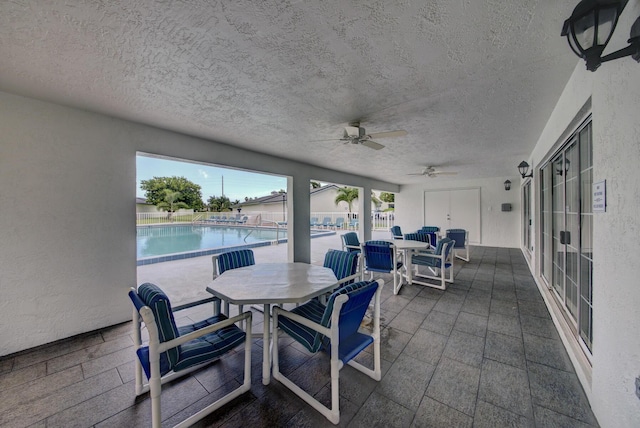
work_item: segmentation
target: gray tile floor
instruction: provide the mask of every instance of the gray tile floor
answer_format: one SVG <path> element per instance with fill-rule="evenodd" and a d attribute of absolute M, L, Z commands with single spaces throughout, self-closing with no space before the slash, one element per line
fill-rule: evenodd
<path fill-rule="evenodd" d="M 404 286 L 397 297 L 387 285 L 383 293 L 382 316 L 383 379 L 378 383 L 347 366 L 340 372 L 341 425 L 355 427 L 586 427 L 598 425 L 519 249 L 473 247 L 470 263 L 457 262 L 455 282 L 446 292 L 420 286 Z M 116 326 L 0 358 L 0 427 L 132 427 L 149 426 L 150 404 L 146 394 L 136 399 L 132 382 L 134 355 L 129 322 Z M 255 340 L 252 352 L 252 390 L 196 425 L 225 427 L 332 426 L 324 418 L 276 381 L 267 386 L 261 384 L 262 340 Z M 241 380 L 243 353 L 239 350 L 206 368 L 164 387 L 162 398 L 164 425 L 171 426 L 216 399 Z M 323 354 L 311 355 L 290 339 L 283 339 L 279 344 L 283 362 L 281 370 L 322 400 L 329 400 L 328 359 Z M 209 315 L 210 307 L 191 310 L 177 319 L 177 323 L 187 323 Z M 312 258 L 316 264 L 328 247 L 340 247 L 331 240 L 324 244 L 314 242 Z M 201 263 L 199 275 L 209 279 L 211 259 Z M 254 310 L 254 325 L 261 330 L 262 315 Z M 145 280 L 154 276 L 151 272 L 139 272 L 139 279 Z M 359 357 L 366 359 L 371 356 L 365 352 Z"/>

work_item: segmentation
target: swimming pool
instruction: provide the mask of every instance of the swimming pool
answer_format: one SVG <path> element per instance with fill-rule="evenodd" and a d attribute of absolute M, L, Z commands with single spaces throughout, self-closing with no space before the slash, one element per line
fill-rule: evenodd
<path fill-rule="evenodd" d="M 287 242 L 287 229 L 261 228 L 192 225 L 173 225 L 171 226 L 145 226 L 137 227 L 137 264 L 142 265 L 214 254 L 233 248 L 249 248 Z M 315 231 L 311 231 L 313 236 Z"/>

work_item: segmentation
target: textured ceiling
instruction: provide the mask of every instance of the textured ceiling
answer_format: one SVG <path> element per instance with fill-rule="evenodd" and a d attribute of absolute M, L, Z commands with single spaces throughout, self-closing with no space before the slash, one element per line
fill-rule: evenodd
<path fill-rule="evenodd" d="M 420 172 L 426 164 L 458 172 L 457 179 L 516 175 L 516 165 L 530 153 L 577 61 L 560 33 L 563 20 L 570 15 L 577 0 L 315 1 L 311 0 L 269 1 L 210 1 L 56 0 L 46 1 L 17 0 L 0 2 L 0 90 L 112 115 L 261 152 L 401 184 L 421 182 L 429 178 L 408 176 L 407 172 Z M 346 123 L 359 120 L 369 133 L 405 129 L 408 136 L 377 141 L 387 146 L 378 152 L 362 146 L 314 140 L 339 138 Z"/>

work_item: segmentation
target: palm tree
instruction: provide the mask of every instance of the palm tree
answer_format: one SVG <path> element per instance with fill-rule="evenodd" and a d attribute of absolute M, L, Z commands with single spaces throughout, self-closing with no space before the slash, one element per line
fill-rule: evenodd
<path fill-rule="evenodd" d="M 170 189 L 164 189 L 164 200 L 155 205 L 160 209 L 169 213 L 167 219 L 171 221 L 172 217 L 172 213 L 176 211 L 181 208 L 190 208 L 185 202 L 178 201 L 182 195 L 180 191 L 173 191 Z"/>
<path fill-rule="evenodd" d="M 382 201 L 377 197 L 373 191 L 371 191 L 371 200 L 378 209 L 382 203 Z"/>
<path fill-rule="evenodd" d="M 352 205 L 353 201 L 357 199 L 360 191 L 356 188 L 344 187 L 338 189 L 337 194 L 335 201 L 336 206 L 341 202 L 345 202 L 348 204 L 349 212 L 350 214 L 352 210 Z"/>

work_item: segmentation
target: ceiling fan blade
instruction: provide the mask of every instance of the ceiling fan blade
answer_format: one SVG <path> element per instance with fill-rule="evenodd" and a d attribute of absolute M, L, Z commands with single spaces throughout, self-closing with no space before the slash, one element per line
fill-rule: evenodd
<path fill-rule="evenodd" d="M 368 137 L 373 139 L 373 138 L 377 139 L 382 138 L 389 138 L 405 136 L 408 134 L 407 131 L 403 130 L 395 130 L 397 131 L 392 131 L 382 132 L 378 133 L 368 134 Z"/>
<path fill-rule="evenodd" d="M 320 142 L 337 141 L 344 141 L 344 139 L 324 139 L 322 140 L 311 140 L 308 142 Z"/>
<path fill-rule="evenodd" d="M 456 175 L 459 173 L 455 172 L 449 172 L 439 171 L 435 171 L 430 174 L 437 175 Z"/>
<path fill-rule="evenodd" d="M 374 141 L 368 140 L 366 140 L 361 142 L 362 145 L 375 150 L 379 150 L 385 147 L 385 146 Z"/>
<path fill-rule="evenodd" d="M 406 175 L 413 176 L 422 176 L 426 174 L 423 173 L 410 173 Z"/>

